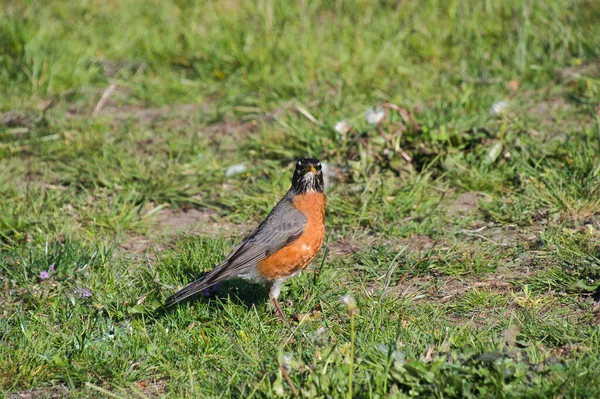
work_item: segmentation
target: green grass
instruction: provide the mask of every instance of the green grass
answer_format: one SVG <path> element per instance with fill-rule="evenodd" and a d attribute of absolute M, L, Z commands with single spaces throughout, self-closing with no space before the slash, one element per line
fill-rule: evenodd
<path fill-rule="evenodd" d="M 305 397 L 600 397 L 600 100 L 600 6 L 594 1 L 538 1 L 302 2 L 210 2 L 7 1 L 0 12 L 0 350 L 0 391 L 4 396 L 139 397 Z M 288 187 L 296 157 L 317 156 L 333 170 L 328 188 L 327 248 L 309 270 L 286 284 L 281 297 L 284 311 L 296 320 L 289 329 L 278 322 L 262 287 L 231 281 L 211 296 L 164 311 L 160 303 L 177 289 L 220 261 L 240 238 L 266 215 Z M 390 109 L 380 128 L 365 121 L 365 109 L 385 103 L 400 105 L 418 124 Z M 353 329 L 340 298 L 350 292 L 360 307 Z M 244 162 L 245 172 L 227 177 L 227 167 Z M 506 100 L 506 112 L 491 115 L 491 105 Z M 333 125 L 344 119 L 353 130 L 337 133 Z M 116 85 L 101 108 L 94 111 L 111 84 Z"/>

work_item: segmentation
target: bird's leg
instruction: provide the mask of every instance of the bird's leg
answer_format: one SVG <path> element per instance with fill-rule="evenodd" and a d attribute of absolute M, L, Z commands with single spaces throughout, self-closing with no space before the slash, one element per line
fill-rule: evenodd
<path fill-rule="evenodd" d="M 270 298 L 272 302 L 275 307 L 277 313 L 280 319 L 287 324 L 288 324 L 288 320 L 280 306 L 280 305 L 277 298 L 273 296 L 270 295 Z"/>
<path fill-rule="evenodd" d="M 280 293 L 283 281 L 279 280 L 272 283 L 268 288 L 269 292 L 269 296 L 275 308 L 278 315 L 282 322 L 289 326 L 289 322 L 282 309 L 278 301 L 278 297 Z"/>

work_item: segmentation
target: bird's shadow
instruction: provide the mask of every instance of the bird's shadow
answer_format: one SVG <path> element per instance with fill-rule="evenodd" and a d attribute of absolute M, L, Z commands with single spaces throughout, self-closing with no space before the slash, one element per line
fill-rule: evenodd
<path fill-rule="evenodd" d="M 155 318 L 159 318 L 176 310 L 178 306 L 181 306 L 186 303 L 194 304 L 198 303 L 202 303 L 213 308 L 218 308 L 223 309 L 225 303 L 229 301 L 237 305 L 241 305 L 249 309 L 256 304 L 266 302 L 269 297 L 267 291 L 262 284 L 248 282 L 240 279 L 232 279 L 215 285 L 194 296 L 184 300 L 168 308 L 162 306 L 154 310 L 153 315 Z M 182 274 L 202 278 L 206 273 L 198 274 L 190 270 L 184 270 Z"/>
<path fill-rule="evenodd" d="M 180 302 L 183 303 L 187 302 L 189 303 L 204 302 L 208 304 L 217 303 L 223 303 L 223 300 L 229 300 L 235 304 L 245 306 L 249 308 L 256 304 L 268 299 L 268 294 L 263 285 L 255 283 L 251 283 L 240 279 L 232 279 L 215 285 L 195 296 Z M 174 305 L 173 308 L 178 305 Z"/>

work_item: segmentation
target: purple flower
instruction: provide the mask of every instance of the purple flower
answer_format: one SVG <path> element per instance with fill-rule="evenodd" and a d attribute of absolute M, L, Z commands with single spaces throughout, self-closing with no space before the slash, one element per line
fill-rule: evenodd
<path fill-rule="evenodd" d="M 48 267 L 50 268 L 46 271 L 41 271 L 40 274 L 40 278 L 43 280 L 48 279 L 52 276 L 51 275 L 55 273 L 55 268 L 53 264 L 52 264 Z"/>
<path fill-rule="evenodd" d="M 74 289 L 74 294 L 78 295 L 83 298 L 91 297 L 91 292 L 87 289 L 81 288 L 83 287 L 78 287 L 75 291 Z"/>

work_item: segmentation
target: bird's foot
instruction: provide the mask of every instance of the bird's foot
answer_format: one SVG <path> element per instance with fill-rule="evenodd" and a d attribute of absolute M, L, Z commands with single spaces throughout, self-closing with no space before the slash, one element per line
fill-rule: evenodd
<path fill-rule="evenodd" d="M 286 326 L 290 327 L 290 325 L 289 321 L 287 317 L 284 313 L 276 297 L 272 296 L 270 298 L 276 310 L 276 312 L 281 322 L 283 322 Z"/>

